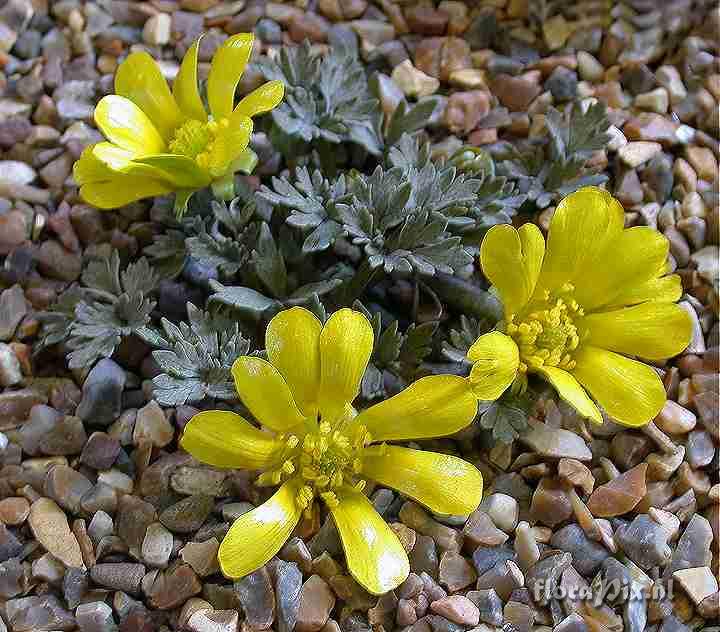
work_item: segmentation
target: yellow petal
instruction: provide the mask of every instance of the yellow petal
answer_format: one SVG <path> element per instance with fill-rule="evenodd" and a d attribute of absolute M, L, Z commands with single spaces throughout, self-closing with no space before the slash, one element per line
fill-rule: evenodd
<path fill-rule="evenodd" d="M 519 364 L 519 350 L 514 341 L 508 336 L 500 332 L 495 331 L 483 335 L 478 338 L 468 351 L 467 357 L 473 364 L 469 378 L 474 393 L 479 400 L 495 400 L 507 389 L 516 377 Z"/>
<path fill-rule="evenodd" d="M 578 413 L 596 423 L 603 424 L 602 414 L 583 388 L 573 375 L 562 369 L 555 367 L 542 367 L 538 372 L 546 378 L 553 386 L 563 400 L 572 406 Z"/>
<path fill-rule="evenodd" d="M 281 548 L 295 528 L 303 512 L 296 502 L 297 493 L 302 485 L 302 480 L 297 477 L 284 483 L 272 497 L 255 509 L 243 515 L 234 522 L 221 543 L 218 553 L 218 559 L 223 575 L 231 579 L 238 579 L 256 570 L 266 564 Z"/>
<path fill-rule="evenodd" d="M 294 307 L 275 315 L 268 325 L 265 336 L 266 351 L 270 361 L 280 372 L 290 388 L 296 402 L 306 416 L 315 417 L 317 413 L 317 401 L 320 378 L 320 365 L 319 342 L 322 324 L 310 311 L 300 307 Z"/>
<path fill-rule="evenodd" d="M 683 351 L 689 343 L 692 335 L 692 324 L 686 311 L 672 303 L 645 303 L 639 305 L 607 312 L 590 314 L 578 322 L 578 326 L 587 332 L 588 337 L 583 339 L 583 344 L 588 344 L 630 355 L 635 355 L 650 359 L 662 359 L 672 357 Z"/>
<path fill-rule="evenodd" d="M 136 158 L 133 163 L 151 167 L 162 177 L 178 188 L 197 189 L 207 186 L 211 180 L 210 176 L 200 168 L 194 160 L 186 156 L 171 154 L 158 154 Z"/>
<path fill-rule="evenodd" d="M 185 427 L 180 444 L 182 448 L 198 460 L 216 467 L 254 470 L 267 468 L 275 461 L 282 446 L 273 436 L 256 428 L 239 415 L 229 411 L 212 410 L 197 413 Z"/>
<path fill-rule="evenodd" d="M 360 493 L 348 490 L 342 493 L 338 504 L 330 509 L 342 542 L 349 572 L 357 582 L 372 594 L 379 595 L 394 589 L 406 579 L 409 573 L 409 563 L 407 555 L 398 538 L 364 495 Z"/>
<path fill-rule="evenodd" d="M 284 91 L 285 87 L 282 81 L 276 80 L 267 82 L 258 88 L 257 88 L 242 99 L 234 109 L 233 114 L 240 114 L 247 117 L 252 117 L 269 111 L 277 107 L 284 97 Z"/>
<path fill-rule="evenodd" d="M 105 181 L 115 175 L 113 171 L 102 161 L 95 156 L 93 152 L 96 146 L 102 143 L 97 143 L 86 147 L 82 152 L 80 158 L 73 164 L 73 178 L 79 186 L 90 182 Z"/>
<path fill-rule="evenodd" d="M 476 509 L 482 499 L 483 480 L 480 471 L 474 466 L 462 459 L 454 456 L 394 446 L 384 446 L 385 453 L 381 456 L 374 456 L 378 452 L 375 448 L 366 449 L 363 455 L 362 474 L 377 482 L 395 489 L 424 505 L 434 512 L 447 515 L 467 515 Z"/>
<path fill-rule="evenodd" d="M 200 38 L 189 48 L 184 56 L 178 73 L 173 84 L 173 96 L 179 108 L 184 116 L 204 122 L 208 119 L 198 88 L 197 64 Z"/>
<path fill-rule="evenodd" d="M 213 176 L 217 178 L 229 172 L 231 165 L 248 147 L 253 128 L 252 120 L 247 117 L 237 117 L 233 115 L 230 119 L 229 123 L 215 139 L 209 157 L 208 169 Z"/>
<path fill-rule="evenodd" d="M 120 174 L 109 180 L 101 182 L 97 181 L 80 186 L 80 196 L 86 203 L 101 209 L 114 209 L 119 208 L 137 200 L 166 194 L 172 192 L 172 187 L 166 183 L 161 181 Z"/>
<path fill-rule="evenodd" d="M 362 378 L 373 349 L 374 333 L 369 321 L 362 313 L 344 308 L 335 312 L 326 322 L 320 334 L 319 343 L 321 379 L 318 402 L 324 419 L 332 424 L 345 409 L 345 405 L 352 402 L 358 395 Z"/>
<path fill-rule="evenodd" d="M 669 249 L 669 243 L 666 237 L 656 230 L 646 226 L 637 226 L 622 231 L 611 243 L 601 261 L 591 269 L 586 270 L 583 276 L 576 284 L 576 298 L 586 311 L 594 310 L 614 302 L 615 296 L 623 292 L 625 288 L 635 287 L 657 277 L 657 271 L 665 264 Z"/>
<path fill-rule="evenodd" d="M 305 419 L 298 409 L 288 386 L 281 374 L 272 364 L 258 357 L 246 356 L 241 356 L 233 364 L 232 371 L 237 391 L 244 404 L 252 414 L 261 424 L 278 432 L 285 432 L 292 428 L 304 423 Z"/>
<path fill-rule="evenodd" d="M 672 303 L 678 301 L 683 292 L 681 279 L 679 275 L 674 274 L 651 279 L 641 284 L 637 284 L 631 287 L 623 287 L 619 294 L 615 295 L 611 303 L 605 306 L 605 309 L 621 307 L 641 303 L 648 301 L 655 302 L 667 302 Z"/>
<path fill-rule="evenodd" d="M 207 83 L 207 92 L 210 109 L 215 120 L 229 117 L 233 110 L 235 91 L 240 78 L 246 67 L 252 51 L 254 36 L 248 33 L 241 33 L 228 38 L 216 51 L 212 60 Z"/>
<path fill-rule="evenodd" d="M 157 129 L 146 115 L 135 103 L 124 97 L 116 95 L 109 95 L 102 98 L 96 107 L 94 113 L 95 122 L 105 136 L 113 143 L 123 149 L 131 151 L 137 154 L 150 154 L 163 152 L 165 148 L 165 144 Z"/>
<path fill-rule="evenodd" d="M 610 242 L 621 233 L 624 223 L 624 213 L 622 205 L 606 191 L 596 187 L 585 187 L 567 196 L 558 204 L 551 221 L 544 260 L 538 284 L 537 291 L 554 290 L 571 281 L 578 280 L 578 285 L 584 283 L 584 273 L 588 267 L 593 267 Z"/>
<path fill-rule="evenodd" d="M 534 291 L 544 255 L 544 241 L 538 228 L 532 224 L 525 224 L 519 231 L 508 225 L 498 225 L 491 228 L 481 243 L 480 257 L 483 273 L 498 290 L 507 317 L 520 311 L 527 303 Z"/>
<path fill-rule="evenodd" d="M 633 427 L 644 425 L 653 419 L 659 412 L 666 400 L 666 394 L 662 383 L 656 372 L 645 364 L 597 347 L 582 345 L 575 356 L 576 366 L 573 370 L 573 375 L 582 384 L 613 419 L 621 424 Z"/>
<path fill-rule="evenodd" d="M 130 54 L 124 62 L 118 67 L 115 78 L 115 90 L 117 94 L 130 100 L 138 106 L 152 122 L 162 137 L 168 142 L 171 138 L 174 131 L 183 121 L 182 115 L 156 62 L 147 52 L 141 51 Z"/>
<path fill-rule="evenodd" d="M 457 432 L 472 422 L 477 412 L 477 399 L 466 379 L 458 376 L 450 375 L 438 375 L 421 378 L 396 395 L 361 412 L 353 421 L 354 426 L 365 425 L 374 441 L 408 440 L 444 436 Z"/>

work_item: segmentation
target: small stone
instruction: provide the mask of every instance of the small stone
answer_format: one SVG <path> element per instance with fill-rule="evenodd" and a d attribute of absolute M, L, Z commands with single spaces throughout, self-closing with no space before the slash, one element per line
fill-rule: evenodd
<path fill-rule="evenodd" d="M 647 464 L 643 463 L 622 474 L 596 489 L 588 500 L 587 507 L 595 517 L 611 517 L 618 516 L 631 511 L 646 494 L 646 487 L 645 480 L 647 468 Z"/>
<path fill-rule="evenodd" d="M 82 270 L 82 259 L 80 255 L 67 250 L 62 244 L 54 240 L 50 239 L 42 243 L 35 256 L 39 270 L 43 274 L 51 278 L 63 281 L 74 281 L 78 279 Z"/>
<path fill-rule="evenodd" d="M 400 508 L 399 517 L 403 523 L 420 534 L 430 536 L 441 549 L 459 552 L 462 544 L 462 535 L 456 530 L 441 524 L 431 518 L 425 510 L 417 504 L 408 501 Z"/>
<path fill-rule="evenodd" d="M 662 87 L 666 89 L 672 104 L 678 103 L 684 100 L 687 96 L 687 90 L 683 82 L 679 72 L 675 66 L 667 65 L 663 65 L 656 70 L 655 75 L 656 80 Z"/>
<path fill-rule="evenodd" d="M 473 583 L 477 577 L 475 570 L 473 568 L 463 556 L 455 552 L 450 551 L 443 553 L 440 561 L 438 575 L 439 582 L 451 593 L 457 592 Z"/>
<path fill-rule="evenodd" d="M 461 625 L 476 626 L 480 620 L 480 613 L 478 608 L 471 600 L 464 596 L 460 595 L 450 595 L 439 600 L 433 601 L 430 605 L 430 609 L 437 614 L 444 617 L 450 621 Z"/>
<path fill-rule="evenodd" d="M 662 147 L 659 143 L 644 141 L 634 141 L 629 143 L 619 149 L 618 154 L 622 161 L 631 168 L 635 168 L 647 162 L 662 151 Z"/>
<path fill-rule="evenodd" d="M 134 595 L 140 594 L 140 588 L 146 569 L 142 564 L 126 563 L 98 563 L 90 569 L 90 576 L 93 582 L 112 590 L 119 590 Z"/>
<path fill-rule="evenodd" d="M 47 473 L 44 484 L 44 488 L 47 495 L 54 500 L 62 507 L 71 512 L 76 513 L 79 507 L 82 498 L 93 486 L 91 482 L 78 471 L 65 465 L 55 465 Z"/>
<path fill-rule="evenodd" d="M 72 630 L 76 628 L 77 624 L 75 617 L 65 609 L 58 598 L 50 593 L 40 596 L 31 596 L 9 600 L 5 605 L 5 613 L 7 618 L 11 623 L 11 632 L 31 632 L 43 630 Z"/>
<path fill-rule="evenodd" d="M 12 339 L 18 326 L 23 319 L 27 312 L 27 305 L 21 285 L 15 285 L 0 293 L 0 341 L 8 342 Z M 8 215 L 0 215 L 0 232 L 2 232 L 2 218 Z M 2 252 L 2 238 L 0 238 L 0 254 L 6 254 Z"/>
<path fill-rule="evenodd" d="M 651 111 L 660 114 L 664 114 L 667 112 L 669 105 L 669 96 L 667 91 L 665 88 L 659 87 L 649 92 L 638 94 L 634 100 L 634 105 L 639 109 Z"/>
<path fill-rule="evenodd" d="M 589 539 L 579 525 L 571 524 L 556 532 L 551 539 L 551 545 L 556 548 L 571 553 L 574 567 L 584 576 L 589 576 L 596 572 L 602 563 L 610 554 L 603 546 Z"/>
<path fill-rule="evenodd" d="M 672 400 L 668 399 L 658 415 L 653 422 L 664 432 L 671 434 L 686 434 L 696 426 L 697 419 L 694 413 Z"/>
<path fill-rule="evenodd" d="M 663 527 L 646 515 L 637 515 L 629 525 L 622 526 L 616 531 L 615 538 L 618 544 L 630 559 L 642 568 L 646 569 L 656 566 L 664 566 L 669 562 L 672 555 L 671 550 L 667 543 L 669 534 Z"/>
<path fill-rule="evenodd" d="M 23 549 L 23 545 L 13 533 L 4 524 L 0 524 L 0 562 L 4 562 L 12 558 L 19 556 Z"/>
<path fill-rule="evenodd" d="M 368 19 L 359 19 L 349 22 L 349 26 L 353 29 L 361 41 L 364 49 L 370 51 L 379 46 L 394 39 L 395 39 L 395 29 L 392 24 L 378 20 Z"/>
<path fill-rule="evenodd" d="M 150 606 L 162 610 L 169 610 L 179 607 L 188 599 L 200 593 L 203 587 L 197 576 L 188 564 L 176 564 L 166 571 L 159 571 L 151 585 L 145 590 Z"/>
<path fill-rule="evenodd" d="M 0 500 L 0 522 L 7 525 L 15 526 L 23 524 L 29 515 L 30 509 L 30 505 L 27 499 L 20 497 L 11 497 Z"/>
<path fill-rule="evenodd" d="M 532 497 L 530 512 L 533 519 L 549 526 L 552 527 L 565 521 L 572 515 L 572 507 L 567 494 L 567 484 L 559 480 L 545 477 L 541 479 Z"/>
<path fill-rule="evenodd" d="M 78 416 L 89 424 L 94 425 L 109 426 L 121 413 L 121 399 L 126 379 L 125 373 L 112 359 L 102 359 L 92 368 L 83 385 L 83 396 L 77 410 Z"/>
<path fill-rule="evenodd" d="M 444 81 L 448 81 L 453 72 L 472 67 L 472 62 L 470 56 L 470 49 L 467 43 L 463 39 L 456 37 L 430 37 L 421 40 L 415 50 L 415 66 L 423 72 Z"/>
<path fill-rule="evenodd" d="M 153 567 L 164 568 L 167 564 L 173 549 L 173 543 L 174 539 L 172 533 L 165 528 L 161 523 L 157 522 L 149 525 L 146 531 L 141 550 L 142 558 L 145 563 Z"/>
<path fill-rule="evenodd" d="M 573 432 L 559 428 L 552 428 L 543 423 L 531 421 L 529 431 L 521 435 L 520 440 L 542 456 L 552 458 L 571 458 L 581 461 L 588 461 L 592 459 L 592 454 L 582 438 Z"/>
<path fill-rule="evenodd" d="M 677 581 L 693 602 L 697 605 L 708 597 L 718 592 L 718 581 L 714 576 L 710 568 L 706 566 L 691 568 L 678 570 L 673 573 L 673 578 Z"/>
<path fill-rule="evenodd" d="M 706 147 L 688 146 L 685 150 L 686 157 L 688 161 L 693 167 L 699 178 L 708 182 L 713 182 L 717 176 L 718 170 L 718 163 L 712 151 Z"/>
<path fill-rule="evenodd" d="M 6 255 L 29 238 L 27 220 L 22 212 L 12 210 L 4 214 L 0 214 L 0 255 Z M 2 319 L 6 318 L 10 314 L 3 314 Z"/>
<path fill-rule="evenodd" d="M 491 84 L 492 93 L 499 99 L 502 104 L 514 112 L 522 112 L 527 110 L 532 100 L 540 94 L 541 90 L 540 85 L 525 78 L 519 77 L 515 77 L 505 74 L 499 74 L 493 80 Z"/>
<path fill-rule="evenodd" d="M 200 528 L 212 511 L 215 502 L 211 496 L 199 495 L 194 495 L 181 500 L 167 508 L 160 514 L 159 518 L 160 522 L 173 532 L 178 533 L 189 533 L 195 531 Z"/>
<path fill-rule="evenodd" d="M 519 523 L 515 532 L 515 538 L 514 547 L 517 554 L 519 564 L 522 569 L 526 570 L 533 566 L 540 558 L 540 551 L 534 531 L 526 521 Z"/>
<path fill-rule="evenodd" d="M 237 611 L 233 610 L 217 610 L 213 611 L 203 610 L 193 614 L 186 625 L 191 632 L 235 632 L 238 628 L 239 616 Z"/>
<path fill-rule="evenodd" d="M 56 503 L 48 498 L 40 498 L 32 504 L 28 518 L 28 523 L 35 537 L 46 550 L 68 567 L 73 568 L 84 568 L 81 552 L 77 540 L 70 530 L 65 514 Z"/>
<path fill-rule="evenodd" d="M 595 483 L 595 479 L 590 470 L 578 460 L 574 459 L 562 458 L 558 464 L 558 475 L 574 486 L 579 487 L 586 494 L 592 493 Z"/>
<path fill-rule="evenodd" d="M 605 69 L 595 57 L 586 51 L 580 50 L 577 53 L 578 72 L 583 80 L 594 82 L 598 82 L 602 79 Z"/>
<path fill-rule="evenodd" d="M 319 575 L 313 575 L 303 584 L 300 596 L 300 605 L 298 610 L 295 631 L 300 632 L 319 632 L 327 622 L 336 600 L 335 596 L 325 581 Z"/>
<path fill-rule="evenodd" d="M 179 552 L 181 559 L 189 564 L 200 577 L 205 577 L 213 574 L 219 570 L 219 566 L 217 560 L 217 554 L 219 547 L 219 541 L 215 538 L 211 538 L 203 542 L 188 542 Z"/>
<path fill-rule="evenodd" d="M 300 606 L 300 598 L 302 587 L 302 572 L 296 563 L 283 561 L 278 564 L 275 573 L 275 588 L 277 615 L 277 632 L 292 632 L 296 624 L 298 611 Z"/>
<path fill-rule="evenodd" d="M 103 602 L 99 601 L 81 604 L 77 607 L 75 615 L 80 632 L 117 632 L 117 627 L 114 621 L 112 608 Z"/>
<path fill-rule="evenodd" d="M 120 497 L 116 519 L 116 532 L 126 543 L 130 551 L 136 558 L 140 558 L 140 551 L 145 535 L 148 526 L 157 520 L 156 507 L 136 496 L 124 495 Z"/>
<path fill-rule="evenodd" d="M 536 598 L 535 600 L 541 605 L 546 605 L 551 598 L 554 589 L 558 584 L 565 571 L 570 568 L 573 557 L 570 553 L 553 551 L 542 558 L 528 570 L 525 576 L 525 584 L 528 589 Z"/>
<path fill-rule="evenodd" d="M 576 96 L 578 88 L 578 78 L 575 72 L 562 66 L 557 66 L 545 82 L 544 88 L 550 91 L 555 102 L 562 102 L 570 100 Z"/>
<path fill-rule="evenodd" d="M 255 629 L 265 629 L 270 627 L 275 617 L 275 597 L 268 569 L 264 566 L 235 582 L 234 588 L 242 605 L 248 625 Z"/>
<path fill-rule="evenodd" d="M 171 16 L 165 13 L 157 13 L 149 18 L 145 23 L 142 34 L 143 41 L 153 46 L 162 46 L 170 43 L 171 29 Z"/>
<path fill-rule="evenodd" d="M 705 466 L 712 462 L 716 450 L 711 435 L 707 432 L 701 430 L 697 430 L 689 433 L 686 448 L 686 458 L 691 467 L 697 469 Z"/>
<path fill-rule="evenodd" d="M 391 75 L 392 80 L 397 84 L 405 95 L 409 97 L 418 98 L 432 95 L 437 91 L 440 85 L 440 81 L 436 78 L 428 75 L 415 67 L 408 58 L 395 67 Z"/>
<path fill-rule="evenodd" d="M 465 92 L 455 92 L 449 97 L 444 114 L 444 121 L 447 127 L 455 134 L 466 134 L 476 127 L 481 120 L 487 115 L 490 109 L 490 103 L 488 93 L 478 90 Z"/>
<path fill-rule="evenodd" d="M 5 599 L 9 599 L 18 596 L 23 592 L 26 579 L 26 569 L 18 558 L 12 558 L 4 562 L 0 563 L 0 598 Z M 54 561 L 60 568 L 60 578 L 64 574 L 65 568 L 60 562 Z M 33 569 L 33 578 L 38 577 Z M 50 558 L 55 559 L 49 554 L 45 554 Z M 0 624 L 0 632 L 4 629 Z"/>
<path fill-rule="evenodd" d="M 119 441 L 115 438 L 103 432 L 95 432 L 89 438 L 83 448 L 82 453 L 80 458 L 81 462 L 97 470 L 107 470 L 114 464 L 120 452 L 121 447 Z"/>
<path fill-rule="evenodd" d="M 679 540 L 672 557 L 671 566 L 671 571 L 710 565 L 710 547 L 714 537 L 712 527 L 707 518 L 697 514 L 693 515 Z"/>
<path fill-rule="evenodd" d="M 516 499 L 507 494 L 501 493 L 493 493 L 484 499 L 479 508 L 487 514 L 495 525 L 506 533 L 510 533 L 514 530 L 518 520 L 519 510 L 519 505 Z"/>
<path fill-rule="evenodd" d="M 174 439 L 174 429 L 166 417 L 162 409 L 156 401 L 152 400 L 145 406 L 138 410 L 133 435 L 133 442 L 137 445 L 144 441 L 148 441 L 154 446 L 160 448 L 167 446 Z"/>
<path fill-rule="evenodd" d="M 13 386 L 22 382 L 23 376 L 19 360 L 11 346 L 4 343 L 0 343 L 0 386 L 4 387 Z"/>
<path fill-rule="evenodd" d="M 497 546 L 505 543 L 509 536 L 505 533 L 497 528 L 491 519 L 484 511 L 476 510 L 468 518 L 463 530 L 465 544 L 473 550 L 479 545 L 490 546 Z"/>

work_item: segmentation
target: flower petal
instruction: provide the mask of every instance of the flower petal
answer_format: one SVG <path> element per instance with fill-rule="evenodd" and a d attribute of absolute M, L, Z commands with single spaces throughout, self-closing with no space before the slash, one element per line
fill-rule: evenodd
<path fill-rule="evenodd" d="M 516 377 L 519 364 L 519 351 L 515 342 L 508 336 L 500 332 L 494 331 L 479 337 L 468 351 L 467 357 L 473 364 L 469 378 L 473 391 L 478 399 L 488 401 L 497 399 L 510 385 Z"/>
<path fill-rule="evenodd" d="M 615 295 L 611 303 L 604 306 L 604 309 L 622 307 L 642 303 L 647 301 L 654 302 L 664 302 L 673 303 L 681 298 L 683 290 L 680 275 L 674 274 L 650 279 L 644 283 L 622 288 L 619 294 Z"/>
<path fill-rule="evenodd" d="M 653 228 L 646 226 L 637 226 L 622 231 L 609 245 L 606 253 L 597 265 L 585 271 L 581 280 L 577 284 L 575 296 L 586 312 L 597 309 L 614 301 L 615 297 L 627 288 L 635 287 L 657 277 L 657 272 L 665 264 L 669 250 L 669 243 L 666 237 Z"/>
<path fill-rule="evenodd" d="M 462 429 L 472 422 L 477 412 L 477 399 L 466 379 L 458 376 L 450 375 L 437 375 L 420 378 L 398 394 L 363 411 L 352 421 L 354 425 L 365 425 L 371 436 L 373 441 L 382 441 L 419 439 L 450 435 Z"/>
<path fill-rule="evenodd" d="M 518 230 L 509 225 L 504 224 L 491 227 L 481 244 L 480 257 L 483 273 L 498 290 L 507 317 L 520 311 L 527 303 L 534 291 L 544 255 L 544 240 L 537 226 L 527 223 Z"/>
<path fill-rule="evenodd" d="M 587 268 L 593 266 L 610 242 L 621 233 L 624 223 L 624 213 L 622 205 L 606 191 L 597 187 L 585 187 L 563 198 L 557 206 L 551 221 L 544 260 L 536 293 L 548 290 L 552 291 L 577 278 L 584 285 L 584 273 Z"/>
<path fill-rule="evenodd" d="M 233 364 L 232 371 L 237 391 L 244 404 L 252 414 L 261 424 L 278 432 L 285 432 L 292 428 L 305 423 L 305 419 L 299 410 L 292 396 L 290 389 L 280 373 L 272 364 L 258 357 L 246 356 L 241 356 Z"/>
<path fill-rule="evenodd" d="M 178 73 L 173 84 L 173 96 L 180 110 L 186 117 L 204 122 L 207 120 L 207 114 L 199 93 L 197 70 L 199 45 L 201 37 L 187 50 L 184 56 Z"/>
<path fill-rule="evenodd" d="M 555 367 L 544 367 L 537 371 L 551 383 L 562 399 L 573 407 L 578 413 L 596 423 L 603 424 L 602 414 L 583 388 L 573 375 L 566 371 Z"/>
<path fill-rule="evenodd" d="M 651 302 L 608 312 L 590 314 L 578 322 L 578 326 L 587 332 L 588 337 L 583 339 L 583 344 L 588 344 L 625 354 L 656 360 L 672 357 L 683 351 L 689 343 L 692 335 L 692 324 L 686 311 L 672 303 L 659 303 Z"/>
<path fill-rule="evenodd" d="M 182 123 L 183 117 L 157 64 L 147 52 L 141 51 L 130 54 L 124 62 L 118 67 L 115 78 L 115 92 L 119 95 L 128 99 L 138 106 L 152 122 L 165 141 L 169 141 L 177 127 Z"/>
<path fill-rule="evenodd" d="M 154 125 L 144 112 L 132 101 L 122 96 L 114 95 L 109 95 L 102 98 L 95 108 L 94 115 L 95 122 L 105 136 L 113 143 L 124 149 L 131 151 L 137 154 L 152 154 L 164 151 L 165 145 L 163 139 Z"/>
<path fill-rule="evenodd" d="M 666 394 L 662 383 L 656 372 L 650 367 L 642 363 L 594 346 L 582 345 L 575 356 L 576 366 L 573 370 L 573 374 L 576 378 L 615 421 L 624 425 L 635 427 L 648 423 L 659 413 L 666 400 Z"/>
<path fill-rule="evenodd" d="M 282 311 L 272 318 L 266 330 L 265 339 L 266 352 L 270 361 L 280 372 L 290 388 L 296 402 L 306 416 L 313 417 L 317 416 L 317 402 L 320 379 L 320 363 L 319 342 L 322 325 L 315 315 L 308 310 L 300 307 L 294 307 L 290 309 Z"/>
<path fill-rule="evenodd" d="M 242 417 L 230 411 L 212 410 L 197 413 L 185 427 L 180 443 L 180 446 L 198 460 L 216 467 L 254 470 L 268 468 L 277 457 L 282 445 L 271 435 L 253 426 Z"/>
<path fill-rule="evenodd" d="M 148 166 L 157 171 L 159 175 L 179 188 L 197 189 L 207 186 L 211 180 L 208 174 L 201 169 L 194 160 L 186 156 L 171 154 L 156 154 L 149 156 L 141 157 L 134 159 L 134 163 Z"/>
<path fill-rule="evenodd" d="M 362 474 L 377 482 L 395 489 L 424 505 L 434 512 L 447 515 L 467 515 L 476 509 L 482 499 L 483 480 L 480 471 L 474 466 L 459 457 L 395 446 L 383 446 L 384 451 L 383 455 L 375 455 L 377 448 L 365 449 L 362 459 Z"/>
<path fill-rule="evenodd" d="M 229 123 L 215 139 L 209 157 L 208 169 L 213 176 L 217 178 L 229 172 L 232 167 L 232 163 L 245 151 L 249 144 L 253 128 L 253 121 L 247 117 L 235 117 L 234 115 L 230 118 Z"/>
<path fill-rule="evenodd" d="M 302 485 L 302 480 L 298 476 L 283 484 L 273 496 L 260 506 L 243 515 L 234 522 L 221 543 L 218 553 L 218 559 L 223 576 L 233 579 L 241 578 L 266 564 L 282 547 L 298 523 L 302 512 L 296 501 L 297 492 Z"/>
<path fill-rule="evenodd" d="M 285 87 L 283 82 L 278 80 L 275 80 L 267 82 L 254 90 L 239 102 L 233 111 L 233 115 L 238 114 L 248 117 L 252 117 L 269 111 L 275 108 L 283 100 Z"/>
<path fill-rule="evenodd" d="M 212 60 L 207 83 L 207 92 L 210 109 L 214 119 L 218 121 L 223 118 L 227 118 L 232 114 L 236 87 L 246 67 L 252 52 L 254 36 L 248 33 L 241 33 L 228 38 L 216 51 Z"/>
<path fill-rule="evenodd" d="M 172 187 L 167 183 L 157 180 L 119 174 L 106 181 L 98 181 L 85 184 L 80 187 L 80 196 L 86 203 L 101 209 L 114 209 L 122 207 L 137 200 L 166 194 L 172 192 Z"/>
<path fill-rule="evenodd" d="M 373 328 L 365 315 L 346 307 L 335 312 L 326 322 L 320 334 L 319 344 L 321 380 L 318 402 L 321 408 L 322 417 L 332 424 L 345 409 L 345 405 L 352 402 L 358 396 L 361 381 L 373 349 L 374 335 Z"/>
<path fill-rule="evenodd" d="M 339 494 L 339 503 L 330 509 L 341 538 L 349 572 L 357 582 L 372 594 L 379 595 L 394 589 L 406 579 L 409 573 L 409 563 L 407 555 L 398 538 L 364 495 L 358 492 L 347 490 Z"/>

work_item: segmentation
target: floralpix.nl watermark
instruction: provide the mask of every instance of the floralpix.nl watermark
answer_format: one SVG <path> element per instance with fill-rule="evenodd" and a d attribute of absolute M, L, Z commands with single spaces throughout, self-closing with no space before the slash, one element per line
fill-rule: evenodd
<path fill-rule="evenodd" d="M 660 601 L 666 598 L 671 599 L 673 595 L 673 584 L 672 580 L 665 582 L 655 582 L 650 585 L 637 582 L 626 583 L 618 579 L 603 581 L 596 581 L 589 585 L 579 586 L 575 585 L 567 586 L 553 582 L 547 582 L 543 580 L 536 580 L 531 587 L 533 598 L 538 603 L 554 600 L 569 600 L 579 602 L 588 602 L 597 608 L 604 603 L 623 603 L 627 601 Z"/>

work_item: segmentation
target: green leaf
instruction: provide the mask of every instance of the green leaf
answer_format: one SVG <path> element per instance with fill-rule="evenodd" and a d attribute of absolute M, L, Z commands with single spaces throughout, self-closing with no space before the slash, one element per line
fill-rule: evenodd
<path fill-rule="evenodd" d="M 214 280 L 210 280 L 210 285 L 214 292 L 208 299 L 209 305 L 220 304 L 233 308 L 257 321 L 263 314 L 272 309 L 280 309 L 283 305 L 275 300 L 267 297 L 253 289 L 245 287 L 227 287 Z"/>
<path fill-rule="evenodd" d="M 285 297 L 287 293 L 287 273 L 284 259 L 277 247 L 273 236 L 267 223 L 263 222 L 261 226 L 256 250 L 252 253 L 255 272 L 267 288 L 275 298 Z"/>
<path fill-rule="evenodd" d="M 420 101 L 411 107 L 403 98 L 394 111 L 387 128 L 386 137 L 386 141 L 388 145 L 393 145 L 399 141 L 404 134 L 412 134 L 426 127 L 428 124 L 434 112 L 439 106 L 440 100 L 432 97 Z"/>
<path fill-rule="evenodd" d="M 506 444 L 510 444 L 529 428 L 528 419 L 532 401 L 529 396 L 515 396 L 506 392 L 500 399 L 492 403 L 486 411 L 480 415 L 480 426 L 491 431 L 494 439 Z"/>

